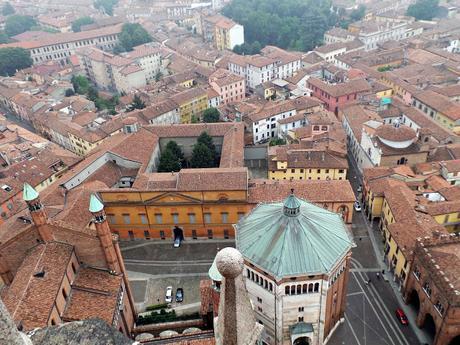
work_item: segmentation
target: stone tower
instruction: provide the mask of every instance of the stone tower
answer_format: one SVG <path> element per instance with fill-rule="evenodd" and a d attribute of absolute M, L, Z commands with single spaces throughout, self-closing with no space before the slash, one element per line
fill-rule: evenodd
<path fill-rule="evenodd" d="M 43 205 L 40 200 L 38 192 L 31 186 L 27 183 L 24 183 L 23 194 L 23 200 L 27 203 L 33 222 L 37 228 L 42 241 L 47 242 L 54 240 L 52 232 L 47 223 L 48 219 Z"/>
<path fill-rule="evenodd" d="M 222 249 L 217 255 L 216 260 L 217 268 L 222 276 L 222 283 L 216 332 L 216 345 L 253 345 L 257 343 L 264 327 L 256 321 L 254 314 L 247 292 L 242 275 L 244 264 L 242 254 L 235 249 L 230 247 Z"/>

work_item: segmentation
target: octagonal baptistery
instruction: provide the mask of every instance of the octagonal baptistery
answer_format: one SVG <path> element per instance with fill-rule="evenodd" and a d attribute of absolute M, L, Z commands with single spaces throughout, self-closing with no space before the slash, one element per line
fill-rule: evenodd
<path fill-rule="evenodd" d="M 394 125 L 389 124 L 385 124 L 378 127 L 375 134 L 380 140 L 384 144 L 390 147 L 398 149 L 403 149 L 409 147 L 417 138 L 416 132 L 411 128 L 407 126 L 398 124 L 400 123 L 396 121 Z"/>
<path fill-rule="evenodd" d="M 353 244 L 352 237 L 341 216 L 298 198 L 292 193 L 282 202 L 259 205 L 235 225 L 237 249 L 241 252 L 244 258 L 244 273 L 247 289 L 255 310 L 257 320 L 265 326 L 265 331 L 262 339 L 265 344 L 322 344 L 332 332 L 344 314 L 351 250 Z"/>

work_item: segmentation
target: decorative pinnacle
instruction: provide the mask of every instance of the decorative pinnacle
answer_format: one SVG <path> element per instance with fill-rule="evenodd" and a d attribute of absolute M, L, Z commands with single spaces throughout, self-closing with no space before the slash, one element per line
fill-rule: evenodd
<path fill-rule="evenodd" d="M 39 196 L 38 192 L 30 185 L 28 183 L 24 183 L 23 192 L 23 200 L 27 202 L 28 201 L 32 201 L 38 198 Z"/>
<path fill-rule="evenodd" d="M 217 254 L 216 258 L 216 262 L 218 270 L 225 278 L 235 278 L 242 273 L 243 269 L 243 265 L 244 263 L 243 258 L 240 252 L 234 248 L 228 247 L 223 249 Z"/>
<path fill-rule="evenodd" d="M 95 194 L 91 194 L 90 199 L 89 211 L 92 213 L 96 213 L 101 211 L 104 209 L 104 205 L 102 203 L 97 197 Z"/>

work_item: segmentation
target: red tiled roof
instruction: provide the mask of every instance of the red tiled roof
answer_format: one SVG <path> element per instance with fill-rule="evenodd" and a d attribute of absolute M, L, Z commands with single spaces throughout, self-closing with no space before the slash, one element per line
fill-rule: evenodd
<path fill-rule="evenodd" d="M 42 327 L 46 326 L 62 283 L 62 281 L 66 273 L 67 265 L 70 261 L 73 253 L 73 246 L 67 244 L 55 242 L 50 242 L 46 244 L 39 244 L 32 249 L 19 268 L 12 283 L 3 299 L 8 309 L 14 320 L 21 322 L 26 330 L 30 330 L 38 327 Z M 45 272 L 43 276 L 35 276 L 41 271 Z"/>

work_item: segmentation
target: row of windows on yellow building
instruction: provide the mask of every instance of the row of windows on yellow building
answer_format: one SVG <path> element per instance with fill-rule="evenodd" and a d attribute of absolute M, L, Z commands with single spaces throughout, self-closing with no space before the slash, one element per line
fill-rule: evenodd
<path fill-rule="evenodd" d="M 320 169 L 312 168 L 314 169 L 300 168 L 285 168 L 278 170 L 270 170 L 268 173 L 268 178 L 274 180 L 345 180 L 347 173 L 347 169 Z"/>
<path fill-rule="evenodd" d="M 383 234 L 385 241 L 385 247 L 384 254 L 388 263 L 393 267 L 394 274 L 401 279 L 401 283 L 404 285 L 406 279 L 410 268 L 408 258 L 405 257 L 398 244 L 394 239 L 391 234 L 388 230 L 388 225 L 394 223 L 395 219 L 387 202 L 384 199 L 382 206 L 382 226 Z"/>
<path fill-rule="evenodd" d="M 193 99 L 187 102 L 185 102 L 179 105 L 179 109 L 180 113 L 181 123 L 192 123 L 192 115 L 197 116 L 201 116 L 204 110 L 208 109 L 208 100 L 207 95 L 204 95 Z"/>

